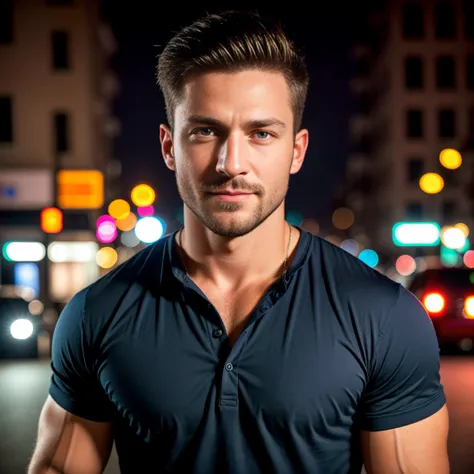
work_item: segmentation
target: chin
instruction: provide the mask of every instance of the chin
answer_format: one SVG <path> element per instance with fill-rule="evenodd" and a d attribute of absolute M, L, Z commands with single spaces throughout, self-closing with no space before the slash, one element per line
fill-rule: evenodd
<path fill-rule="evenodd" d="M 223 237 L 232 238 L 241 237 L 249 233 L 261 224 L 262 220 L 254 216 L 250 217 L 238 216 L 234 214 L 234 215 L 221 216 L 213 215 L 202 216 L 201 221 L 207 228 L 217 235 Z"/>

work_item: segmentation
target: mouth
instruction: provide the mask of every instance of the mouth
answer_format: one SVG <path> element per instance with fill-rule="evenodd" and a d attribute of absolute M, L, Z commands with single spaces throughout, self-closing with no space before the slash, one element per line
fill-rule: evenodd
<path fill-rule="evenodd" d="M 226 201 L 241 201 L 247 199 L 255 193 L 251 193 L 240 191 L 222 191 L 220 192 L 214 192 L 210 193 L 212 196 L 219 200 Z"/>

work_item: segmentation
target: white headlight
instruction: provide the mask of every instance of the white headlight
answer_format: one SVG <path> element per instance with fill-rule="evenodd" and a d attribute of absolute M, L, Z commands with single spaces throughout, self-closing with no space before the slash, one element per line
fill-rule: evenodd
<path fill-rule="evenodd" d="M 27 319 L 16 319 L 11 325 L 10 330 L 12 337 L 16 339 L 23 340 L 29 338 L 33 333 L 34 328 L 32 322 Z"/>

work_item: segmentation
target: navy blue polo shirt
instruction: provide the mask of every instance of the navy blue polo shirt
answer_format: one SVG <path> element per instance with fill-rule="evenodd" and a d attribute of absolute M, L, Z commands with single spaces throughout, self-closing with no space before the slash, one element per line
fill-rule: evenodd
<path fill-rule="evenodd" d="M 122 473 L 265 474 L 328 474 L 361 473 L 360 430 L 387 430 L 422 420 L 438 411 L 446 402 L 439 376 L 439 348 L 432 324 L 418 300 L 407 290 L 331 243 L 302 231 L 293 262 L 285 277 L 276 282 L 261 299 L 233 347 L 228 343 L 225 328 L 215 308 L 195 284 L 185 275 L 172 234 L 162 238 L 73 297 L 59 318 L 53 340 L 51 397 L 66 410 L 86 419 L 112 422 Z"/>

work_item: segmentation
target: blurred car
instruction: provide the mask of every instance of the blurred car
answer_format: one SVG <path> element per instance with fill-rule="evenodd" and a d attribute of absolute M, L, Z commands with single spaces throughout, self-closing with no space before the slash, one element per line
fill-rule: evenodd
<path fill-rule="evenodd" d="M 464 351 L 471 351 L 474 346 L 474 270 L 466 268 L 452 268 L 443 267 L 434 269 L 428 269 L 415 275 L 411 282 L 406 286 L 420 300 L 432 320 L 440 346 L 455 344 Z"/>
<path fill-rule="evenodd" d="M 36 326 L 35 318 L 30 314 L 28 302 L 20 297 L 8 297 L 0 296 L 0 358 L 37 358 L 38 354 L 38 329 Z"/>

